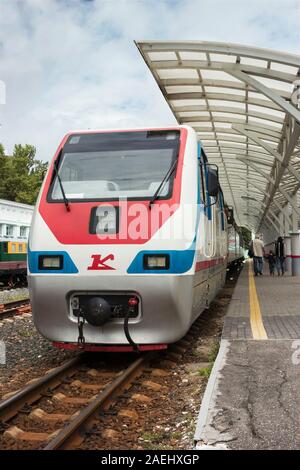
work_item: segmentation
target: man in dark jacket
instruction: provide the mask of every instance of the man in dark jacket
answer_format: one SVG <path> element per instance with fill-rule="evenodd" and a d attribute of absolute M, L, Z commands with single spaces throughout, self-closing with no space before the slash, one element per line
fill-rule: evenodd
<path fill-rule="evenodd" d="M 285 247 L 283 239 L 280 235 L 275 243 L 275 249 L 276 263 L 276 267 L 278 275 L 279 277 L 280 275 L 280 271 L 282 275 L 284 275 L 285 269 Z"/>

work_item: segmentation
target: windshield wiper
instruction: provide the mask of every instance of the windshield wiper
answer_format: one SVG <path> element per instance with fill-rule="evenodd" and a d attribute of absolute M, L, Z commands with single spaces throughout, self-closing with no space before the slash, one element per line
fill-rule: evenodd
<path fill-rule="evenodd" d="M 149 202 L 149 208 L 151 209 L 152 206 L 155 201 L 158 197 L 160 192 L 167 181 L 168 181 L 175 169 L 177 164 L 177 159 L 175 159 L 175 160 L 170 167 L 163 179 L 159 185 L 157 189 L 152 197 Z"/>
<path fill-rule="evenodd" d="M 69 202 L 66 196 L 63 186 L 58 170 L 57 163 L 59 158 L 61 154 L 61 152 L 59 156 L 55 161 L 54 164 L 54 169 L 59 183 L 63 198 L 64 203 L 67 211 L 69 212 L 70 210 Z"/>

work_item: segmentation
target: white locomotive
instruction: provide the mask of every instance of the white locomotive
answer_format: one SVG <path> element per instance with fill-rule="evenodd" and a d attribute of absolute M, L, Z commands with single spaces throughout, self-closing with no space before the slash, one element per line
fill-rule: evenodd
<path fill-rule="evenodd" d="M 28 275 L 31 301 L 35 325 L 40 332 L 60 347 L 93 350 L 142 350 L 163 348 L 182 337 L 224 284 L 228 259 L 228 244 L 227 221 L 222 191 L 219 185 L 217 169 L 208 163 L 194 130 L 186 125 L 171 128 L 134 130 L 71 132 L 64 137 L 50 165 L 37 202 L 30 233 L 28 252 Z"/>

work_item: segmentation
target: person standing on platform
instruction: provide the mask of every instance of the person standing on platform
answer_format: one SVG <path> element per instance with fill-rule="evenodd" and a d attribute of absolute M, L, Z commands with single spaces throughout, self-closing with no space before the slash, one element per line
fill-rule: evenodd
<path fill-rule="evenodd" d="M 276 263 L 276 267 L 278 275 L 279 277 L 281 272 L 282 275 L 284 275 L 285 269 L 285 247 L 283 239 L 280 235 L 275 243 L 275 249 Z"/>
<path fill-rule="evenodd" d="M 269 267 L 269 271 L 271 276 L 273 276 L 275 275 L 275 271 L 274 273 L 276 263 L 276 259 L 275 255 L 271 249 L 269 253 L 267 256 Z"/>
<path fill-rule="evenodd" d="M 258 274 L 262 275 L 263 273 L 263 265 L 264 247 L 263 243 L 259 236 L 260 235 L 256 235 L 254 240 L 253 241 L 253 256 L 254 270 L 255 276 L 258 276 Z"/>

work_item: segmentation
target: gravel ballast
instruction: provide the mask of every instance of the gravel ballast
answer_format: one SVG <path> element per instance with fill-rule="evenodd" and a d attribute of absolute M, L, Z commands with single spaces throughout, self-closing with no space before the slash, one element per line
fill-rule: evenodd
<path fill-rule="evenodd" d="M 93 449 L 109 448 L 114 449 L 191 449 L 193 445 L 193 437 L 196 421 L 205 389 L 212 365 L 217 353 L 225 316 L 239 272 L 229 276 L 225 286 L 211 305 L 201 316 L 199 333 L 183 356 L 177 358 L 167 377 L 155 377 L 155 382 L 160 382 L 164 389 L 164 393 L 158 392 L 153 392 L 149 395 L 152 400 L 152 404 L 148 406 L 140 405 L 133 401 L 127 404 L 122 397 L 115 406 L 113 416 L 105 423 L 111 433 L 121 433 L 122 439 L 98 440 L 97 432 L 86 441 L 82 448 Z M 41 376 L 48 370 L 59 365 L 77 353 L 64 351 L 53 347 L 51 343 L 40 335 L 35 328 L 30 314 L 25 314 L 0 322 L 0 340 L 5 344 L 6 352 L 6 362 L 2 365 L 0 356 L 0 401 L 7 393 L 21 389 L 28 381 Z M 138 414 L 139 418 L 136 423 L 127 418 L 120 418 L 118 412 L 125 407 Z M 163 364 L 158 363 L 155 367 L 165 368 Z M 102 357 L 99 352 L 99 362 Z M 100 426 L 99 433 L 103 434 Z"/>
<path fill-rule="evenodd" d="M 0 339 L 1 343 L 0 368 L 0 399 L 7 393 L 18 389 L 31 379 L 41 376 L 48 370 L 59 365 L 67 358 L 72 357 L 75 353 L 66 352 L 53 347 L 50 342 L 42 337 L 35 328 L 30 314 L 24 314 L 7 319 L 0 322 Z"/>
<path fill-rule="evenodd" d="M 9 289 L 0 290 L 0 304 L 5 304 L 5 303 L 24 299 L 29 297 L 29 295 L 28 288 L 24 287 L 23 288 Z"/>

